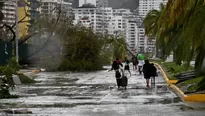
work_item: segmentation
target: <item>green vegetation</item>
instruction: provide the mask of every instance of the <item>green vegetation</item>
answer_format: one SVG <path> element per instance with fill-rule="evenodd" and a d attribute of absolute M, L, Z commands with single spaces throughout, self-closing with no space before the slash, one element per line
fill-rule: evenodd
<path fill-rule="evenodd" d="M 176 85 L 179 87 L 186 93 L 190 93 L 198 91 L 198 87 L 199 89 L 198 84 L 202 81 L 203 77 L 199 77 L 197 78 L 192 79 L 188 80 L 187 80 Z"/>
<path fill-rule="evenodd" d="M 162 56 L 160 57 L 165 61 L 166 57 L 173 53 L 174 58 L 174 62 L 178 65 L 181 65 L 183 61 L 184 62 L 187 69 L 188 69 L 190 65 L 190 61 L 194 59 L 194 61 L 196 61 L 194 68 L 196 72 L 197 76 L 204 76 L 205 72 L 203 64 L 203 62 L 205 59 L 205 41 L 204 37 L 205 33 L 204 26 L 205 28 L 205 23 L 203 23 L 205 19 L 205 1 L 203 0 L 168 0 L 168 2 L 165 6 L 161 4 L 160 9 L 158 10 L 153 10 L 148 13 L 144 20 L 145 32 L 147 36 L 151 38 L 156 37 L 157 51 L 160 51 Z M 205 86 L 199 85 L 198 85 L 203 91 L 205 88 Z M 201 85 L 205 83 L 205 79 L 202 79 Z M 178 69 L 175 70 L 184 70 L 180 68 Z"/>
<path fill-rule="evenodd" d="M 15 59 L 16 58 L 11 58 L 9 61 L 8 65 L 4 66 L 0 66 L 0 75 L 1 77 L 0 82 L 1 80 L 0 85 L 0 99 L 5 98 L 16 98 L 19 96 L 17 95 L 11 95 L 9 91 L 9 89 L 13 89 L 15 85 L 15 83 L 13 81 L 12 76 L 13 74 L 18 75 L 20 79 L 23 84 L 27 84 L 34 83 L 35 81 L 26 76 L 22 74 L 17 73 L 17 70 L 18 72 L 20 66 L 18 64 Z"/>
<path fill-rule="evenodd" d="M 168 72 L 172 74 L 176 74 L 182 72 L 188 71 L 189 70 L 193 70 L 194 68 L 190 66 L 191 67 L 187 68 L 186 67 L 182 65 L 178 65 L 174 62 L 165 62 L 161 64 L 163 65 L 161 66 L 165 67 Z"/>
<path fill-rule="evenodd" d="M 28 77 L 21 73 L 16 74 L 18 75 L 20 79 L 23 84 L 32 84 L 36 82 L 35 80 Z"/>
<path fill-rule="evenodd" d="M 51 49 L 46 49 L 47 53 L 43 52 L 41 56 L 41 59 L 43 59 L 43 66 L 41 67 L 45 68 L 50 71 L 68 71 L 66 70 L 73 71 L 83 71 L 98 70 L 102 69 L 102 66 L 109 63 L 115 58 L 118 57 L 123 60 L 125 56 L 125 41 L 121 36 L 117 36 L 94 32 L 92 28 L 88 28 L 80 24 L 73 25 L 73 22 L 68 19 L 64 20 L 63 17 L 59 17 L 59 18 L 64 21 L 60 21 L 54 22 L 57 20 L 55 19 L 48 19 L 44 17 L 45 18 L 39 19 L 38 25 L 36 25 L 38 28 L 39 35 L 45 35 L 46 32 L 48 37 L 46 41 L 47 42 L 37 42 L 39 43 L 37 44 L 42 43 L 44 44 L 38 46 L 42 46 L 42 49 L 45 49 L 47 47 Z M 48 42 L 52 43 L 52 41 L 59 44 L 55 46 L 49 46 Z M 52 53 L 57 50 L 55 49 L 59 50 L 56 54 Z M 52 49 L 57 46 L 60 46 L 60 48 Z M 53 32 L 54 33 L 56 34 L 52 37 L 51 38 Z M 48 50 L 53 49 L 53 52 Z"/>

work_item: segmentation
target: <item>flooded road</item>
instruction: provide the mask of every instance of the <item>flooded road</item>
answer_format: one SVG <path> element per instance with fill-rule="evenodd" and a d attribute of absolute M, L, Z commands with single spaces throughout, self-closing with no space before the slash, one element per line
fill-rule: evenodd
<path fill-rule="evenodd" d="M 0 116 L 8 115 L 9 116 L 126 116 L 192 116 L 205 116 L 205 108 L 201 107 L 197 108 L 184 103 L 171 91 L 167 87 L 164 81 L 160 75 L 156 79 L 156 84 L 151 86 L 151 88 L 147 88 L 143 76 L 133 71 L 131 76 L 132 77 L 128 76 L 128 85 L 127 90 L 117 90 L 116 85 L 116 81 L 114 76 L 114 72 L 108 72 L 108 70 L 101 70 L 103 71 L 89 72 L 83 73 L 55 72 L 45 72 L 39 73 L 35 79 L 38 83 L 31 85 L 23 85 L 17 86 L 13 93 L 20 95 L 20 98 L 16 99 L 4 99 L 0 100 Z M 20 114 L 4 113 L 5 109 L 25 109 L 32 112 L 32 114 Z"/>

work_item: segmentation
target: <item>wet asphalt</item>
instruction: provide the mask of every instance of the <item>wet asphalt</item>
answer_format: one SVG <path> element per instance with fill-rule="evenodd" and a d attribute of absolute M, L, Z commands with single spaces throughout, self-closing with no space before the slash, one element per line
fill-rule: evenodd
<path fill-rule="evenodd" d="M 202 107 L 197 107 L 184 102 L 178 97 L 168 88 L 160 74 L 156 79 L 155 84 L 152 84 L 150 88 L 147 88 L 143 75 L 139 75 L 138 72 L 131 70 L 132 74 L 130 77 L 127 72 L 128 78 L 128 83 L 127 90 L 122 89 L 118 90 L 116 86 L 116 81 L 114 75 L 114 71 L 110 72 L 107 70 L 101 70 L 103 71 L 89 72 L 80 73 L 60 72 L 43 72 L 39 73 L 35 79 L 38 83 L 31 85 L 18 85 L 12 93 L 20 95 L 20 98 L 16 99 L 4 99 L 0 100 L 0 116 L 58 116 L 126 116 L 193 116 L 205 116 L 205 105 L 202 105 Z M 7 109 L 24 109 L 32 112 L 32 114 L 17 114 L 7 113 L 3 112 Z"/>

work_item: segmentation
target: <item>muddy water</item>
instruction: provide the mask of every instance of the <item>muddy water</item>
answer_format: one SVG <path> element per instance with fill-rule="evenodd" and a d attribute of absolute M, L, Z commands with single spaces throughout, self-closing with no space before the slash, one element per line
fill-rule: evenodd
<path fill-rule="evenodd" d="M 43 73 L 39 73 L 35 80 L 38 81 L 36 84 L 30 85 L 23 85 L 16 87 L 16 89 L 12 92 L 21 96 L 21 97 L 17 99 L 6 99 L 0 100 L 0 108 L 3 116 L 7 114 L 3 111 L 6 109 L 25 109 L 32 112 L 32 114 L 25 114 L 25 116 L 92 116 L 119 116 L 123 115 L 134 116 L 150 116 L 148 115 L 157 116 L 204 116 L 205 111 L 203 107 L 197 108 L 184 103 L 171 91 L 167 87 L 163 80 L 160 76 L 156 78 L 156 85 L 152 84 L 150 88 L 146 88 L 144 79 L 142 75 L 135 74 L 137 73 L 132 70 L 132 76 L 129 78 L 127 90 L 117 90 L 114 76 L 114 72 L 107 72 L 107 70 L 102 70 L 104 71 L 100 71 L 85 73 L 73 73 L 65 72 L 49 73 L 47 72 Z M 10 116 L 24 116 L 21 114 L 13 114 L 9 113 Z"/>

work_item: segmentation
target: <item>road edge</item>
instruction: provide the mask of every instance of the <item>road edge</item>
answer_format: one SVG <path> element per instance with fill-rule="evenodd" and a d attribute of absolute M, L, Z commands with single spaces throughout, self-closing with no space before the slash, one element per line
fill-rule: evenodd
<path fill-rule="evenodd" d="M 205 102 L 205 94 L 195 94 L 189 95 L 183 94 L 185 93 L 181 90 L 180 89 L 180 88 L 175 85 L 174 84 L 179 80 L 169 80 L 165 72 L 161 66 L 157 63 L 154 63 L 156 67 L 160 70 L 163 78 L 168 86 L 169 87 L 171 88 L 174 93 L 178 96 L 185 102 Z"/>

